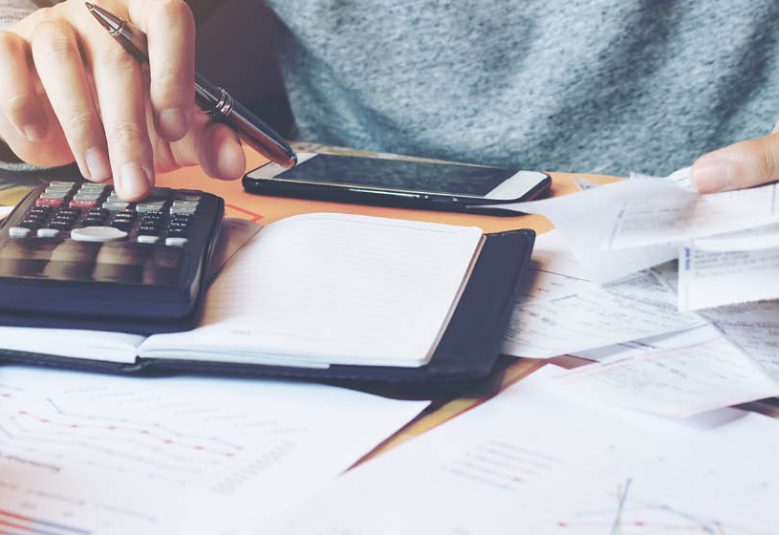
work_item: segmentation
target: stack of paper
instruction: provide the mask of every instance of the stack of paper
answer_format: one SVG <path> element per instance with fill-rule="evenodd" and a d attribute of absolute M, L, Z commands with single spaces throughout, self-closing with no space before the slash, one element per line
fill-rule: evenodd
<path fill-rule="evenodd" d="M 779 208 L 776 204 L 777 185 L 701 196 L 690 188 L 689 168 L 663 179 L 634 175 L 626 181 L 599 187 L 584 183 L 582 192 L 564 197 L 515 205 L 515 209 L 549 216 L 558 229 L 538 238 L 531 278 L 516 310 L 505 340 L 504 352 L 518 356 L 542 359 L 570 353 L 599 362 L 571 373 L 560 385 L 585 396 L 606 398 L 615 403 L 661 414 L 684 416 L 779 394 L 779 302 L 766 300 L 779 298 Z"/>
<path fill-rule="evenodd" d="M 278 521 L 272 533 L 295 534 L 507 534 L 621 534 L 625 535 L 685 533 L 770 535 L 775 533 L 778 524 L 776 476 L 779 466 L 775 446 L 779 440 L 779 424 L 764 416 L 726 409 L 705 417 L 678 421 L 570 399 L 560 387 L 557 370 L 546 367 L 499 396 L 411 442 L 348 473 L 306 505 Z"/>

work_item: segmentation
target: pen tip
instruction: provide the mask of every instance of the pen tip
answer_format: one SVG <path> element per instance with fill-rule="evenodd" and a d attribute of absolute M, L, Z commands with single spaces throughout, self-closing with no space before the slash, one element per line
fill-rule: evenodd
<path fill-rule="evenodd" d="M 91 11 L 94 10 L 94 6 L 95 7 L 92 3 L 88 2 L 85 2 L 86 7 Z"/>

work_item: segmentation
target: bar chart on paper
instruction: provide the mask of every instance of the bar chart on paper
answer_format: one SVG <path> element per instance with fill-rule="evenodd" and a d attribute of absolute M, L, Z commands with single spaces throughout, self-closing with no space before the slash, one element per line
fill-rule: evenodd
<path fill-rule="evenodd" d="M 274 513 L 330 480 L 420 411 L 424 403 L 391 401 L 360 393 L 320 386 L 186 378 L 138 379 L 5 367 L 0 370 L 0 533 L 37 533 L 48 535 L 99 533 L 138 533 L 182 531 L 182 521 L 205 523 L 220 518 L 240 520 L 240 511 L 251 511 L 255 517 Z M 353 440 L 345 430 L 357 425 L 367 428 L 366 436 Z"/>

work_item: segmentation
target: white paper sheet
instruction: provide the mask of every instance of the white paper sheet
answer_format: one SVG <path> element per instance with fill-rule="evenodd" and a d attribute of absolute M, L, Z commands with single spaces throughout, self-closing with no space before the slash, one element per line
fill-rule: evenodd
<path fill-rule="evenodd" d="M 680 169 L 665 177 L 655 177 L 653 176 L 635 172 L 631 172 L 629 176 L 630 180 L 639 179 L 660 179 L 691 191 L 695 191 L 692 181 L 691 175 L 692 167 L 688 166 Z"/>
<path fill-rule="evenodd" d="M 561 297 L 579 292 L 586 289 L 594 289 L 598 286 L 590 281 L 561 235 L 558 230 L 553 230 L 537 237 L 534 245 L 530 267 L 526 276 L 524 285 L 520 293 L 522 301 L 527 301 L 533 299 L 545 299 Z"/>
<path fill-rule="evenodd" d="M 681 248 L 679 267 L 678 292 L 680 310 L 699 310 L 726 305 L 779 298 L 779 248 L 729 251 L 703 250 L 691 246 Z"/>
<path fill-rule="evenodd" d="M 600 360 L 595 364 L 584 366 L 570 371 L 557 380 L 558 386 L 587 399 L 596 398 L 613 404 L 669 416 L 686 417 L 710 410 L 779 395 L 779 385 L 745 354 L 727 340 L 714 328 L 706 326 L 701 328 L 665 338 L 661 343 L 662 347 L 653 347 L 647 344 L 626 348 Z"/>
<path fill-rule="evenodd" d="M 693 239 L 763 226 L 779 222 L 779 207 L 777 203 L 777 186 L 772 184 L 756 188 L 703 195 L 677 188 L 676 193 L 665 198 L 655 196 L 647 198 L 635 197 L 625 201 L 615 220 L 612 234 L 606 243 L 606 248 L 614 250 L 683 243 Z"/>
<path fill-rule="evenodd" d="M 205 525 L 241 526 L 290 507 L 337 476 L 418 413 L 427 403 L 389 400 L 367 394 L 320 385 L 261 381 L 179 378 L 135 379 L 3 366 L 0 371 L 0 532 L 16 517 L 24 517 L 30 533 L 102 533 L 119 534 L 164 533 L 209 533 Z M 61 529 L 37 521 L 59 524 Z"/>
<path fill-rule="evenodd" d="M 140 348 L 141 357 L 206 360 L 306 366 L 326 366 L 330 364 L 382 365 L 416 367 L 426 364 L 452 312 L 482 236 L 482 229 L 382 218 L 322 213 L 293 216 L 267 226 L 224 271 L 208 291 L 200 326 L 191 332 L 151 336 Z"/>
<path fill-rule="evenodd" d="M 658 203 L 691 193 L 675 185 L 656 179 L 637 179 L 608 184 L 570 195 L 537 201 L 500 206 L 524 212 L 544 215 L 553 222 L 571 248 L 577 259 L 591 280 L 598 283 L 610 282 L 677 257 L 677 249 L 669 246 L 658 246 L 626 251 L 608 250 L 603 249 L 612 234 L 622 206 L 627 201 L 638 199 L 656 199 Z"/>
<path fill-rule="evenodd" d="M 739 347 L 764 369 L 773 379 L 779 383 L 779 301 L 752 303 L 718 308 L 704 312 L 703 315 L 713 323 L 724 335 L 730 342 Z"/>
<path fill-rule="evenodd" d="M 682 422 L 571 400 L 537 373 L 490 401 L 428 433 L 346 474 L 328 489 L 280 521 L 278 532 L 286 535 L 383 534 L 425 535 L 612 534 L 628 535 L 682 533 L 773 535 L 779 522 L 777 485 L 779 424 L 762 416 L 729 410 L 701 419 Z"/>
<path fill-rule="evenodd" d="M 559 297 L 521 301 L 516 308 L 504 338 L 503 352 L 513 355 L 534 358 L 548 358 L 594 348 L 607 346 L 641 338 L 688 329 L 703 324 L 703 320 L 695 314 L 677 312 L 674 295 L 668 293 L 652 273 L 643 272 L 605 288 L 585 288 L 573 293 Z"/>
<path fill-rule="evenodd" d="M 766 226 L 713 236 L 712 237 L 695 239 L 692 243 L 694 247 L 699 250 L 712 251 L 746 251 L 779 248 L 779 225 L 773 224 Z"/>

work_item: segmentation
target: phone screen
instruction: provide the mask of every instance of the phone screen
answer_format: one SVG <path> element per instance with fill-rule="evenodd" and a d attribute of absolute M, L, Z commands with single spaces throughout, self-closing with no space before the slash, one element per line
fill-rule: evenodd
<path fill-rule="evenodd" d="M 317 155 L 278 175 L 277 178 L 336 184 L 377 187 L 396 190 L 478 196 L 484 196 L 507 179 L 514 175 L 516 171 L 498 168 L 466 165 L 430 163 L 390 159 L 361 158 L 327 155 Z"/>

